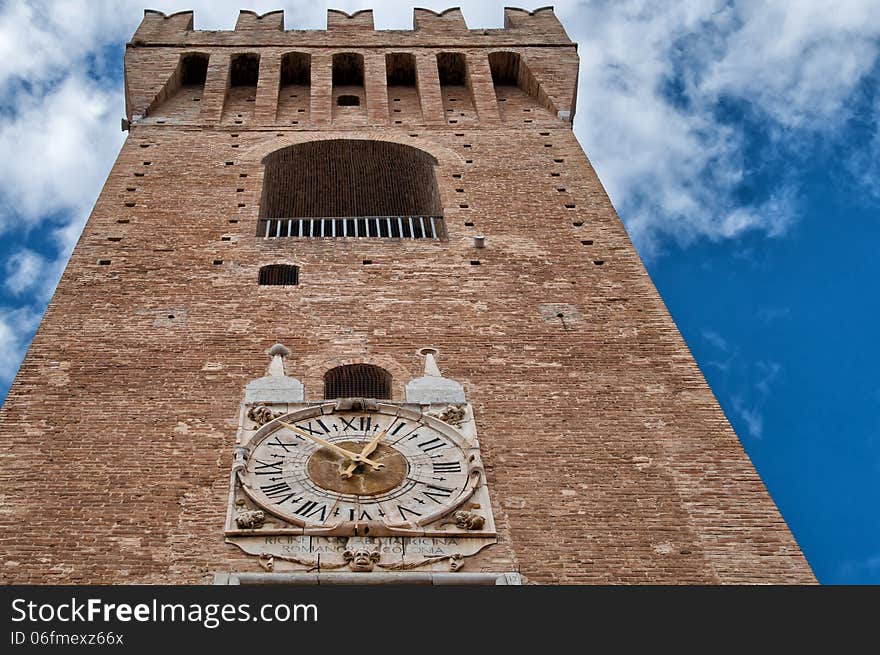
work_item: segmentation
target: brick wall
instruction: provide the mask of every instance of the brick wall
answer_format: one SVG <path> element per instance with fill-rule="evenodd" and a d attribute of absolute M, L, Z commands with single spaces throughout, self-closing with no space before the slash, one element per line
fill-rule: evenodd
<path fill-rule="evenodd" d="M 4 485 L 0 519 L 4 582 L 206 582 L 216 570 L 259 571 L 258 563 L 222 540 L 237 415 L 245 383 L 264 374 L 267 346 L 280 341 L 293 350 L 288 366 L 305 384 L 307 399 L 321 398 L 323 372 L 342 363 L 370 362 L 391 371 L 394 399 L 402 399 L 403 384 L 421 374 L 418 348 L 435 345 L 444 375 L 462 382 L 474 407 L 501 542 L 480 555 L 474 566 L 503 570 L 517 568 L 533 583 L 812 582 L 811 571 L 698 370 L 567 121 L 555 114 L 573 107 L 578 55 L 550 10 L 507 10 L 505 30 L 467 30 L 457 9 L 440 14 L 416 9 L 416 31 L 373 32 L 371 13 L 329 13 L 327 32 L 283 32 L 277 11 L 261 18 L 244 11 L 235 32 L 192 32 L 191 15 L 147 13 L 126 53 L 127 102 L 134 123 L 0 415 Z M 433 156 L 449 241 L 255 239 L 266 155 L 284 147 L 319 139 L 372 139 L 416 147 Z M 359 127 L 334 119 L 331 82 L 332 53 L 363 52 L 367 109 Z M 260 53 L 260 76 L 251 117 L 239 124 L 227 115 L 229 58 L 238 51 Z M 440 89 L 435 54 L 452 49 L 467 56 L 474 111 L 456 124 L 449 94 Z M 416 58 L 418 111 L 393 112 L 394 96 L 384 85 L 387 52 L 412 52 Z M 293 49 L 311 54 L 311 84 L 278 103 L 281 57 Z M 517 52 L 529 68 L 528 85 L 493 88 L 488 54 L 499 50 Z M 192 50 L 211 55 L 204 88 L 171 89 L 180 54 Z M 258 268 L 274 262 L 300 265 L 300 285 L 259 287 Z M 488 238 L 485 250 L 472 247 L 478 233 Z M 142 117 L 164 88 L 168 96 Z"/>

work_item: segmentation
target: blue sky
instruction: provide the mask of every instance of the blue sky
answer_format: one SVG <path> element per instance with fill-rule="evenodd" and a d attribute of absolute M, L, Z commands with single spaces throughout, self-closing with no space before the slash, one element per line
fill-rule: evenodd
<path fill-rule="evenodd" d="M 582 58 L 575 132 L 587 151 L 693 354 L 822 583 L 880 583 L 880 357 L 875 337 L 880 310 L 875 284 L 880 277 L 880 56 L 880 14 L 874 0 L 658 0 L 562 1 L 555 6 Z M 72 248 L 124 138 L 118 123 L 123 114 L 122 55 L 145 5 L 127 0 L 8 1 L 0 3 L 0 178 L 0 399 L 5 395 Z M 248 7 L 260 12 L 285 8 L 287 28 L 323 28 L 327 6 L 351 11 L 373 6 L 378 28 L 411 28 L 411 3 L 379 1 L 332 3 L 255 2 Z M 232 29 L 240 4 L 226 0 L 201 0 L 183 5 L 159 0 L 148 6 L 167 12 L 195 8 L 197 29 Z M 503 2 L 481 0 L 460 3 L 471 28 L 501 26 Z M 415 4 L 443 10 L 448 5 L 427 1 Z"/>

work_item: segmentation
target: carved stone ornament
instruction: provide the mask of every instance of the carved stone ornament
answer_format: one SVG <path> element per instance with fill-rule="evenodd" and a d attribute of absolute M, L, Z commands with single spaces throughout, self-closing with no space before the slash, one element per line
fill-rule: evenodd
<path fill-rule="evenodd" d="M 458 429 L 465 420 L 467 411 L 465 405 L 454 405 L 450 404 L 444 408 L 431 411 L 428 414 Z"/>
<path fill-rule="evenodd" d="M 284 412 L 273 412 L 270 408 L 263 404 L 259 404 L 249 409 L 247 413 L 247 417 L 256 423 L 257 427 L 260 427 L 271 421 L 284 415 Z"/>
<path fill-rule="evenodd" d="M 260 510 L 244 510 L 238 512 L 235 517 L 235 521 L 238 528 L 243 529 L 259 529 L 264 525 L 266 517 L 264 511 Z"/>
<path fill-rule="evenodd" d="M 468 530 L 481 530 L 485 524 L 485 518 L 482 516 L 470 510 L 459 510 L 453 513 L 453 518 L 457 527 Z"/>
<path fill-rule="evenodd" d="M 343 557 L 350 567 L 353 572 L 369 572 L 373 570 L 375 564 L 379 561 L 381 556 L 378 550 L 370 550 L 366 548 L 359 548 L 353 551 L 349 550 L 344 551 Z"/>

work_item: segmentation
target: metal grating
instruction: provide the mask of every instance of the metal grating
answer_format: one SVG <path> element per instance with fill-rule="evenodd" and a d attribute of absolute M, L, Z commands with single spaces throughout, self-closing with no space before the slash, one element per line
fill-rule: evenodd
<path fill-rule="evenodd" d="M 445 224 L 443 216 L 372 216 L 368 217 L 342 218 L 335 217 L 317 218 L 270 218 L 258 219 L 258 235 L 267 238 L 338 238 L 342 237 L 371 238 L 429 239 L 440 240 L 445 236 Z"/>
<path fill-rule="evenodd" d="M 296 265 L 276 264 L 264 266 L 259 269 L 259 285 L 298 285 L 298 279 L 299 269 Z"/>
<path fill-rule="evenodd" d="M 358 398 L 391 399 L 392 376 L 388 371 L 376 365 L 364 364 L 353 364 L 340 366 L 330 370 L 324 376 L 324 398 L 328 399 L 353 397 Z"/>

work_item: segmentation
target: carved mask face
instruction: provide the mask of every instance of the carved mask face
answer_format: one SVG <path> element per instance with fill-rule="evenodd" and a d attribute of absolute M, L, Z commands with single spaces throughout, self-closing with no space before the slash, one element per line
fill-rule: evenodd
<path fill-rule="evenodd" d="M 342 555 L 349 564 L 352 571 L 367 572 L 372 571 L 374 567 L 374 563 L 378 561 L 380 557 L 379 553 L 375 551 L 370 551 L 366 549 L 358 549 L 354 551 L 346 550 Z"/>

